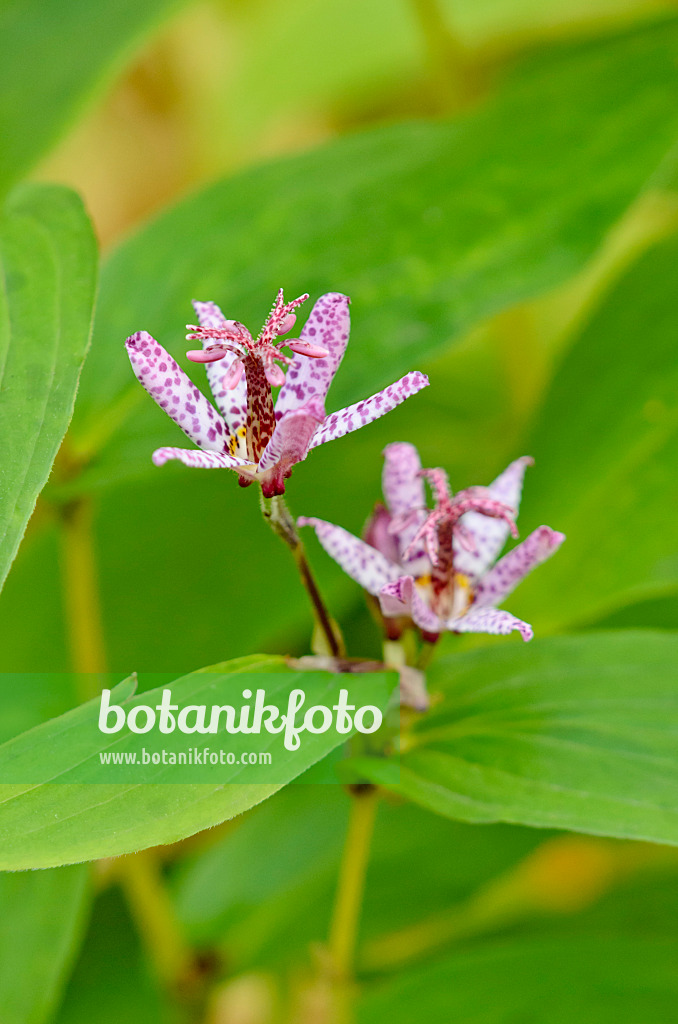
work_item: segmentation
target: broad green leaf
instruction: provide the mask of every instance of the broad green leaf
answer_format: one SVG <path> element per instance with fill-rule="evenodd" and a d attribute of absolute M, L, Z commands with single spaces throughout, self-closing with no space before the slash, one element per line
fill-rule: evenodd
<path fill-rule="evenodd" d="M 481 318 L 565 279 L 583 265 L 610 225 L 636 195 L 678 135 L 678 73 L 674 61 L 678 25 L 671 22 L 602 42 L 550 50 L 513 73 L 494 99 L 450 123 L 408 123 L 346 138 L 299 157 L 272 163 L 210 187 L 160 217 L 114 252 L 105 269 L 92 358 L 86 370 L 75 433 L 81 445 L 101 437 L 102 408 L 122 400 L 110 422 L 130 411 L 121 396 L 136 389 L 121 343 L 131 331 L 146 328 L 177 355 L 183 350 L 182 326 L 190 315 L 190 298 L 212 298 L 254 329 L 264 319 L 274 292 L 282 283 L 290 293 L 343 290 L 353 298 L 354 329 L 347 357 L 331 393 L 329 409 L 367 394 L 440 351 Z M 132 417 L 93 470 L 92 480 L 149 469 L 148 447 L 180 436 L 166 419 L 150 412 L 148 398 L 139 397 L 140 419 Z"/>
<path fill-rule="evenodd" d="M 468 1024 L 506 1024 L 510 1021 L 537 1021 L 541 1024 L 566 1024 L 577 1019 L 590 1024 L 637 1024 L 641 1021 L 651 1021 L 655 1024 L 673 1024 L 678 990 L 675 966 L 678 944 L 675 940 L 640 937 L 583 937 L 566 939 L 516 940 L 459 952 L 452 957 L 397 979 L 363 996 L 357 1017 L 359 1024 L 381 1024 L 385 1019 L 395 1024 L 407 1024 L 414 1019 L 423 1019 L 432 1024 L 445 1024 L 454 1019 Z"/>
<path fill-rule="evenodd" d="M 66 973 L 75 956 L 77 942 L 83 930 L 83 917 L 88 904 L 88 870 L 79 864 L 71 867 L 38 872 L 0 873 L 0 902 L 2 909 L 0 920 L 0 1002 L 3 1024 L 41 1024 L 48 1021 L 63 987 Z"/>
<path fill-rule="evenodd" d="M 45 483 L 71 416 L 80 372 L 88 347 L 96 278 L 96 246 L 90 225 L 79 199 L 67 189 L 50 186 L 26 186 L 15 191 L 9 199 L 0 222 L 0 396 L 0 442 L 3 451 L 0 466 L 0 587 L 4 581 L 38 497 Z"/>
<path fill-rule="evenodd" d="M 128 0 L 105 0 L 93 6 L 84 0 L 54 0 L 47 4 L 39 0 L 10 0 L 3 4 L 0 15 L 0 194 L 24 175 L 80 111 L 90 94 L 117 70 L 140 40 L 165 14 L 181 6 L 179 0 L 148 0 L 141 4 Z"/>
<path fill-rule="evenodd" d="M 106 734 L 98 730 L 99 702 L 98 698 L 15 738 L 0 747 L 0 868 L 11 870 L 50 866 L 130 852 L 153 845 L 173 842 L 234 816 L 265 799 L 347 739 L 335 730 L 305 734 L 297 750 L 286 748 L 282 734 L 203 736 L 176 731 L 169 735 L 129 732 Z M 303 672 L 288 670 L 284 659 L 256 656 L 195 673 L 170 684 L 174 706 L 241 704 L 241 688 L 265 684 L 266 697 L 285 712 L 292 689 L 303 688 L 306 708 L 319 704 L 332 707 L 344 686 L 353 700 L 385 707 L 395 674 L 338 675 L 325 672 Z M 270 751 L 272 767 L 248 769 L 238 762 L 210 768 L 163 763 L 142 770 L 139 765 L 144 750 L 192 751 L 207 746 L 239 754 L 256 750 Z M 133 698 L 134 682 L 128 679 L 112 690 L 110 702 L 129 710 L 139 704 L 154 707 L 161 701 L 163 686 Z M 99 753 L 110 751 L 137 756 L 137 766 L 103 764 Z M 186 778 L 202 780 L 195 785 L 181 781 Z"/>
<path fill-rule="evenodd" d="M 564 531 L 569 538 L 557 556 L 522 585 L 510 607 L 519 615 L 537 613 L 548 627 L 590 621 L 625 604 L 659 597 L 678 586 L 678 523 L 670 511 L 678 501 L 678 375 L 674 299 L 678 240 L 671 239 L 648 253 L 625 275 L 571 348 L 558 372 L 525 449 L 536 458 L 533 483 L 521 517 L 523 531 L 544 522 Z"/>
<path fill-rule="evenodd" d="M 359 762 L 360 772 L 438 813 L 465 821 L 501 821 L 678 844 L 678 635 L 663 632 L 622 632 L 536 640 L 529 645 L 507 643 L 441 659 L 429 673 L 429 689 L 442 692 L 445 699 L 419 720 L 406 743 L 399 765 L 386 760 Z"/>

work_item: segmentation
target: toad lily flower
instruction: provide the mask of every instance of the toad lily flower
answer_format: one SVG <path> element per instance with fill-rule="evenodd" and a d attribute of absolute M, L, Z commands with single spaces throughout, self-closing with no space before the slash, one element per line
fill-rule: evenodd
<path fill-rule="evenodd" d="M 429 383 L 425 374 L 413 372 L 369 398 L 326 417 L 323 401 L 345 351 L 349 333 L 348 297 L 331 292 L 318 299 L 298 340 L 276 340 L 291 330 L 297 318 L 293 310 L 309 296 L 305 295 L 287 304 L 280 289 L 274 308 L 256 340 L 240 322 L 226 319 L 214 302 L 193 302 L 200 326 L 189 327 L 188 338 L 201 340 L 204 348 L 187 353 L 190 359 L 207 364 L 207 375 L 219 414 L 161 345 L 145 332 L 136 332 L 125 343 L 135 374 L 142 385 L 194 443 L 198 449 L 163 447 L 153 453 L 156 466 L 176 458 L 191 467 L 235 469 L 243 486 L 258 480 L 266 497 L 284 493 L 285 483 L 296 463 L 305 459 L 310 449 L 359 428 L 389 412 Z M 280 385 L 280 391 L 274 406 L 271 387 Z M 281 353 L 285 345 L 295 353 L 293 358 Z"/>
<path fill-rule="evenodd" d="M 496 562 L 510 531 L 515 536 L 515 521 L 526 467 L 533 462 L 529 457 L 515 460 L 488 488 L 473 488 L 451 495 L 444 470 L 422 470 L 418 452 L 410 443 L 395 443 L 386 447 L 383 486 L 387 506 L 378 506 L 366 529 L 366 540 L 360 540 L 341 528 L 318 519 L 301 517 L 297 524 L 313 526 L 322 545 L 346 573 L 379 599 L 384 617 L 412 619 L 427 639 L 435 639 L 442 631 L 505 634 L 517 629 L 525 641 L 533 637 L 532 627 L 498 606 L 530 571 L 556 551 L 565 536 L 543 525 Z M 431 512 L 425 508 L 424 478 L 428 477 L 435 495 L 435 507 Z"/>

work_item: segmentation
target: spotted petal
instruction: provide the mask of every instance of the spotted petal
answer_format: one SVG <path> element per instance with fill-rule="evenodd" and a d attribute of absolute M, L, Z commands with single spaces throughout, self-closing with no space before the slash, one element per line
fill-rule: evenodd
<path fill-rule="evenodd" d="M 546 526 L 541 526 L 531 533 L 522 543 L 518 545 L 497 562 L 495 566 L 484 576 L 476 591 L 475 607 L 495 606 L 501 603 L 508 594 L 512 592 L 522 579 L 536 567 L 550 557 L 560 546 L 565 539 L 565 535 Z"/>
<path fill-rule="evenodd" d="M 465 537 L 470 540 L 475 550 L 470 550 L 455 538 L 454 544 L 456 569 L 470 578 L 472 582 L 477 581 L 495 561 L 499 555 L 509 535 L 509 525 L 505 520 L 488 517 L 476 512 L 468 512 L 461 518 L 460 523 L 464 529 Z M 519 507 L 525 470 L 534 461 L 529 457 L 522 457 L 513 462 L 489 485 L 488 492 L 490 497 L 511 507 L 517 516 Z"/>
<path fill-rule="evenodd" d="M 189 467 L 198 468 L 220 468 L 243 469 L 246 475 L 253 475 L 256 471 L 256 466 L 246 460 L 227 454 L 190 449 L 183 449 L 172 447 L 163 447 L 153 452 L 153 461 L 156 466 L 160 466 L 171 460 L 179 460 Z"/>
<path fill-rule="evenodd" d="M 286 414 L 276 425 L 274 432 L 263 453 L 258 466 L 263 471 L 280 462 L 289 467 L 305 459 L 309 448 L 310 441 L 318 427 L 323 422 L 325 415 L 322 400 L 313 397 L 304 408 Z"/>
<path fill-rule="evenodd" d="M 525 641 L 531 640 L 533 636 L 533 631 L 531 626 L 504 610 L 489 607 L 479 607 L 473 606 L 469 612 L 462 616 L 450 620 L 446 626 L 448 630 L 461 633 L 470 632 L 506 635 L 517 629 Z"/>
<path fill-rule="evenodd" d="M 285 382 L 280 391 L 275 407 L 276 419 L 280 420 L 285 413 L 296 410 L 305 405 L 313 397 L 323 402 L 343 356 L 349 336 L 350 325 L 348 296 L 338 293 L 327 293 L 317 300 L 300 335 L 302 341 L 327 349 L 328 355 L 322 358 L 312 358 L 298 353 L 287 371 Z"/>
<path fill-rule="evenodd" d="M 415 371 L 405 376 L 375 395 L 329 416 L 313 437 L 310 447 L 313 448 L 358 429 L 388 413 L 408 398 L 415 394 L 429 384 L 428 378 L 422 373 Z"/>
<path fill-rule="evenodd" d="M 208 382 L 216 403 L 228 426 L 229 434 L 234 435 L 246 424 L 247 410 L 247 389 L 244 374 L 234 389 L 225 388 L 223 382 L 225 376 L 238 357 L 235 353 L 227 353 L 221 360 L 206 364 Z M 214 302 L 202 302 L 193 300 L 193 304 L 199 323 L 202 327 L 221 328 L 227 320 L 220 309 Z M 203 349 L 214 343 L 208 338 L 203 341 Z"/>
<path fill-rule="evenodd" d="M 317 518 L 299 517 L 296 523 L 300 526 L 313 526 L 320 542 L 326 551 L 340 566 L 347 574 L 371 594 L 377 594 L 384 585 L 397 576 L 398 569 L 377 550 L 340 527 Z"/>
<path fill-rule="evenodd" d="M 395 532 L 401 561 L 412 569 L 413 575 L 421 575 L 428 570 L 423 561 L 428 561 L 424 548 L 421 545 L 405 559 L 404 554 L 411 544 L 416 534 L 426 518 L 426 503 L 424 483 L 421 473 L 421 463 L 419 455 L 414 445 L 407 443 L 392 443 L 384 449 L 385 462 L 382 477 L 383 492 L 390 512 L 394 519 Z"/>
<path fill-rule="evenodd" d="M 396 617 L 407 616 L 411 618 L 419 628 L 428 633 L 435 634 L 442 632 L 445 627 L 439 618 L 430 608 L 418 591 L 413 577 L 409 575 L 404 575 L 382 587 L 379 593 L 379 598 L 382 611 L 386 617 Z"/>
<path fill-rule="evenodd" d="M 228 447 L 228 433 L 225 422 L 195 385 L 164 348 L 146 332 L 140 331 L 127 338 L 126 346 L 131 363 L 138 380 L 156 402 L 177 424 L 192 441 L 202 449 L 217 452 L 225 452 Z"/>

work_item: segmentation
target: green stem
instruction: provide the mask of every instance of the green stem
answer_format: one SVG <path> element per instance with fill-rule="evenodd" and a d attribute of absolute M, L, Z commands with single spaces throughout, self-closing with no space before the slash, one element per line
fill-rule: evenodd
<path fill-rule="evenodd" d="M 335 658 L 343 655 L 343 645 L 332 622 L 306 557 L 304 546 L 298 535 L 293 519 L 282 496 L 264 498 L 262 494 L 261 501 L 262 514 L 276 535 L 280 537 L 291 551 L 303 585 L 310 599 L 316 625 L 324 637 L 330 654 Z"/>
<path fill-rule="evenodd" d="M 62 507 L 60 519 L 60 551 L 64 607 L 72 668 L 78 676 L 78 684 L 82 700 L 89 700 L 99 692 L 96 675 L 106 673 L 106 659 L 96 564 L 93 542 L 93 507 L 89 500 L 79 500 Z"/>
<path fill-rule="evenodd" d="M 339 874 L 338 885 L 328 944 L 333 972 L 340 981 L 349 981 L 352 975 L 368 861 L 378 798 L 378 790 L 369 784 L 353 788 L 348 830 Z"/>
<path fill-rule="evenodd" d="M 166 988 L 177 991 L 189 985 L 193 975 L 194 961 L 191 949 L 185 941 L 177 923 L 173 908 L 153 851 L 144 851 L 120 859 L 116 865 L 121 885 L 137 928 L 158 977 Z"/>

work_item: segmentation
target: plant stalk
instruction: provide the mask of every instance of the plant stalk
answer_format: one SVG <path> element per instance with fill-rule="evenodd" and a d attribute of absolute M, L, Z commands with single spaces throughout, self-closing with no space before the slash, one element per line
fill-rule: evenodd
<path fill-rule="evenodd" d="M 261 501 L 262 514 L 275 534 L 281 538 L 291 551 L 303 585 L 309 597 L 316 625 L 324 637 L 330 654 L 334 657 L 340 657 L 344 652 L 342 643 L 336 632 L 306 557 L 304 546 L 299 536 L 293 519 L 282 496 L 264 498 L 262 494 Z"/>
<path fill-rule="evenodd" d="M 368 862 L 378 799 L 378 790 L 373 786 L 368 784 L 354 787 L 352 791 L 350 818 L 339 875 L 338 884 L 328 944 L 332 969 L 336 979 L 342 982 L 350 981 L 352 976 Z"/>

